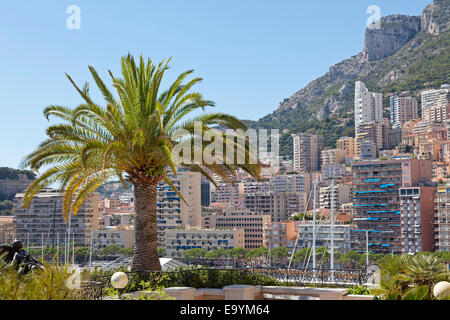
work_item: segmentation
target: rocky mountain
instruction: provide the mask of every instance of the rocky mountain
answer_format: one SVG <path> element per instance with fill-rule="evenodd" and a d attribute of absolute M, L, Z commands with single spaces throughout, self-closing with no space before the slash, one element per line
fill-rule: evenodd
<path fill-rule="evenodd" d="M 340 136 L 352 136 L 354 127 L 353 116 L 354 82 L 360 80 L 364 82 L 370 91 L 384 93 L 386 108 L 388 95 L 397 92 L 409 91 L 411 95 L 417 96 L 422 89 L 435 88 L 450 81 L 449 75 L 450 71 L 450 0 L 436 0 L 425 8 L 421 17 L 414 17 L 402 15 L 393 15 L 381 18 L 381 29 L 366 29 L 364 47 L 361 53 L 330 67 L 329 72 L 313 81 L 290 97 L 283 100 L 275 111 L 257 121 L 246 121 L 247 125 L 254 128 L 278 128 L 283 130 L 280 145 L 281 155 L 292 155 L 292 146 L 291 133 L 300 132 L 310 132 L 323 135 L 326 147 L 333 147 Z"/>

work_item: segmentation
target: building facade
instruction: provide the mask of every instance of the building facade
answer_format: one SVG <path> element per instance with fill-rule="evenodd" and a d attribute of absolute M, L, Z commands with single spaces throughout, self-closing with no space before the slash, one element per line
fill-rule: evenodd
<path fill-rule="evenodd" d="M 416 99 L 411 97 L 390 97 L 390 123 L 393 128 L 399 128 L 406 122 L 410 120 L 419 118 L 418 109 L 418 103 Z"/>
<path fill-rule="evenodd" d="M 401 226 L 400 187 L 415 187 L 422 183 L 428 183 L 431 179 L 431 161 L 406 158 L 399 159 L 355 162 L 352 167 L 353 178 L 352 183 L 354 217 L 353 219 L 355 226 L 352 230 L 352 250 L 363 252 L 366 250 L 366 232 L 368 236 L 369 251 L 376 253 L 401 253 L 402 249 L 401 236 Z"/>
<path fill-rule="evenodd" d="M 181 194 L 186 202 L 183 201 L 171 187 L 164 182 L 159 183 L 157 187 L 157 215 L 158 237 L 158 247 L 164 247 L 165 237 L 165 231 L 178 228 L 183 228 L 189 226 L 201 226 L 201 176 L 199 172 L 183 171 L 179 171 L 177 177 L 171 176 L 173 184 Z"/>
<path fill-rule="evenodd" d="M 316 171 L 320 170 L 321 162 L 321 153 L 323 146 L 323 142 L 321 137 L 317 135 L 311 134 L 301 133 L 299 134 L 293 134 L 294 165 L 294 171 L 301 172 L 305 172 Z"/>
<path fill-rule="evenodd" d="M 409 253 L 413 254 L 424 251 L 434 252 L 434 202 L 436 190 L 436 187 L 407 187 L 405 188 L 400 188 L 400 206 L 401 228 L 401 233 L 402 253 Z"/>
<path fill-rule="evenodd" d="M 219 249 L 227 250 L 235 248 L 244 247 L 244 231 L 239 229 L 231 230 L 202 229 L 189 227 L 185 229 L 171 229 L 166 231 L 166 241 L 165 246 L 167 257 L 178 258 L 182 258 L 185 250 L 197 248 L 200 249 L 204 249 L 208 252 Z"/>
<path fill-rule="evenodd" d="M 361 123 L 368 122 L 376 122 L 382 124 L 383 113 L 382 106 L 382 93 L 373 93 L 368 91 L 363 82 L 357 81 L 355 84 L 355 97 L 354 104 L 355 126 L 355 134 L 359 134 L 359 127 Z"/>
<path fill-rule="evenodd" d="M 214 229 L 239 229 L 244 230 L 244 249 L 254 249 L 258 248 L 264 244 L 264 235 L 263 231 L 265 223 L 270 223 L 271 219 L 270 215 L 265 215 L 257 214 L 244 210 L 228 210 L 222 215 L 215 215 L 211 216 L 211 227 Z"/>
<path fill-rule="evenodd" d="M 133 248 L 135 239 L 134 236 L 134 229 L 126 227 L 110 227 L 110 228 L 95 230 L 93 232 L 92 241 L 92 245 L 93 251 L 98 251 L 112 245 L 118 246 L 122 248 Z"/>
<path fill-rule="evenodd" d="M 438 187 L 435 202 L 434 214 L 435 214 L 434 218 L 435 236 L 434 240 L 435 251 L 450 251 L 450 185 L 441 185 Z"/>
<path fill-rule="evenodd" d="M 63 216 L 62 200 L 63 194 L 54 190 L 45 190 L 35 195 L 28 209 L 22 207 L 23 193 L 16 194 L 14 211 L 16 230 L 16 238 L 29 246 L 39 247 L 43 244 L 49 246 L 55 238 L 54 243 L 58 242 L 63 243 L 64 239 L 68 236 L 69 228 L 69 223 L 66 222 Z M 92 231 L 98 229 L 98 212 L 99 194 L 92 192 L 86 199 L 80 208 L 76 216 L 69 215 L 70 225 L 70 235 L 71 243 L 73 240 L 76 246 L 89 246 Z"/>

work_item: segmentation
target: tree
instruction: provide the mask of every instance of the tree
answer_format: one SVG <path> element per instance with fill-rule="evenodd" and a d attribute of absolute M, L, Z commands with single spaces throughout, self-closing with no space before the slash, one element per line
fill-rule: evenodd
<path fill-rule="evenodd" d="M 188 260 L 191 259 L 197 259 L 202 258 L 206 255 L 207 251 L 204 249 L 196 248 L 192 248 L 194 249 L 188 249 L 183 252 L 183 257 Z"/>
<path fill-rule="evenodd" d="M 157 249 L 158 251 L 158 257 L 164 257 L 166 254 L 166 250 L 163 248 L 159 248 Z"/>
<path fill-rule="evenodd" d="M 217 249 L 206 253 L 205 258 L 206 259 L 210 260 L 217 259 L 221 258 L 225 256 L 224 250 L 222 249 Z"/>
<path fill-rule="evenodd" d="M 235 142 L 244 135 L 219 129 L 247 129 L 243 122 L 232 116 L 221 113 L 204 114 L 193 117 L 191 112 L 215 105 L 212 101 L 205 100 L 200 93 L 194 93 L 189 90 L 203 79 L 195 78 L 183 85 L 185 78 L 192 74 L 193 69 L 183 73 L 164 91 L 159 90 L 170 59 L 155 65 L 141 56 L 138 65 L 130 54 L 121 59 L 122 78 L 116 77 L 109 71 L 113 87 L 117 90 L 118 101 L 92 66 L 88 67 L 106 102 L 106 106 L 97 105 L 90 96 L 88 83 L 80 89 L 68 74 L 69 80 L 85 102 L 74 108 L 53 105 L 45 108 L 44 114 L 47 119 L 54 116 L 65 122 L 47 127 L 48 139 L 42 142 L 37 149 L 24 159 L 22 166 L 37 171 L 43 167 L 48 168 L 29 186 L 23 199 L 23 206 L 29 207 L 34 195 L 43 188 L 58 183 L 63 193 L 63 212 L 65 220 L 69 214 L 76 215 L 86 196 L 108 181 L 119 180 L 125 188 L 127 180 L 134 186 L 135 212 L 135 244 L 131 270 L 161 270 L 157 249 L 157 212 L 156 205 L 157 185 L 161 182 L 167 183 L 183 202 L 184 198 L 171 180 L 171 174 L 177 176 L 177 167 L 181 166 L 201 173 L 217 185 L 212 177 L 215 173 L 225 181 L 236 175 L 235 170 L 239 168 L 260 180 L 261 163 L 252 160 L 256 157 L 250 153 L 250 139 L 246 136 L 243 143 Z M 204 143 L 205 134 L 223 147 L 224 142 L 231 143 L 235 154 L 224 155 L 219 148 L 211 149 L 210 143 Z M 198 159 L 198 154 L 202 155 L 209 151 L 214 160 Z M 243 163 L 236 163 L 239 155 L 244 155 Z"/>
<path fill-rule="evenodd" d="M 283 247 L 279 247 L 272 250 L 272 256 L 277 259 L 278 259 L 280 263 L 284 258 L 288 257 L 289 253 L 289 251 L 287 248 Z"/>
<path fill-rule="evenodd" d="M 415 300 L 434 299 L 432 291 L 435 284 L 441 281 L 450 281 L 450 274 L 446 265 L 433 254 L 417 254 L 414 256 L 404 255 L 391 257 L 386 255 L 380 263 L 380 268 L 381 277 L 379 294 L 380 292 L 384 299 L 393 300 Z"/>
<path fill-rule="evenodd" d="M 359 252 L 355 251 L 349 251 L 344 254 L 338 259 L 338 262 L 343 264 L 345 266 L 344 267 L 352 269 L 355 268 L 360 263 L 361 259 L 361 255 Z"/>

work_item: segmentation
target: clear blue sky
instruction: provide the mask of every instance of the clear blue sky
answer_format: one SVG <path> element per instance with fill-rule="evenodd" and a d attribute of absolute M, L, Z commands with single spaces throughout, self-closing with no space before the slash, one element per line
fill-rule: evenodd
<path fill-rule="evenodd" d="M 329 66 L 362 51 L 365 25 L 369 15 L 365 12 L 368 6 L 375 4 L 380 7 L 382 16 L 396 13 L 418 15 L 431 0 L 326 0 L 321 1 L 287 0 L 271 1 L 233 0 L 105 1 L 54 0 L 50 1 L 1 0 L 0 9 L 0 166 L 18 167 L 23 156 L 32 151 L 45 137 L 45 129 L 48 123 L 42 115 L 43 108 L 51 103 L 75 107 L 81 100 L 63 74 L 67 71 L 79 85 L 89 81 L 94 92 L 94 87 L 87 66 L 92 64 L 107 81 L 107 69 L 119 73 L 120 57 L 130 52 L 135 55 L 142 54 L 156 61 L 172 56 L 169 80 L 187 69 L 195 69 L 195 74 L 205 79 L 196 89 L 217 104 L 216 110 L 233 114 L 243 119 L 255 120 L 273 111 L 281 101 L 328 71 Z M 81 30 L 70 30 L 66 27 L 67 7 L 73 4 L 81 8 Z"/>

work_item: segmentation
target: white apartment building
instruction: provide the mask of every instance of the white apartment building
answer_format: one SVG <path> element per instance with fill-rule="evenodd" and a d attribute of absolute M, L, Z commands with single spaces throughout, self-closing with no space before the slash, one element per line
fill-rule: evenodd
<path fill-rule="evenodd" d="M 333 230 L 334 236 L 334 249 L 342 252 L 346 252 L 350 250 L 350 225 L 343 224 L 338 222 L 335 222 Z M 325 247 L 330 248 L 331 244 L 331 225 L 329 221 L 328 222 L 318 223 L 316 225 L 316 248 L 321 247 Z M 311 248 L 313 236 L 313 228 L 312 221 L 306 221 L 299 224 L 298 229 L 299 238 L 298 245 L 298 249 L 307 248 L 307 247 Z"/>
<path fill-rule="evenodd" d="M 355 133 L 358 134 L 359 132 L 359 125 L 365 122 L 376 122 L 382 125 L 383 121 L 382 94 L 369 92 L 364 83 L 358 80 L 355 84 L 354 115 L 355 113 Z"/>
<path fill-rule="evenodd" d="M 245 246 L 244 235 L 244 230 L 236 229 L 225 230 L 211 229 L 204 229 L 188 227 L 186 230 L 174 229 L 166 230 L 166 241 L 165 246 L 167 257 L 182 258 L 184 250 L 192 249 L 196 248 L 200 249 L 204 249 L 209 252 L 219 249 L 226 250 Z"/>
<path fill-rule="evenodd" d="M 433 119 L 433 117 L 440 117 L 441 122 L 448 118 L 448 107 L 450 100 L 450 89 L 445 85 L 440 89 L 423 91 L 421 94 L 422 119 L 428 122 L 433 121 L 438 121 L 440 120 Z"/>
<path fill-rule="evenodd" d="M 352 202 L 352 195 L 351 191 L 352 185 L 350 184 L 337 184 L 337 182 L 334 186 L 334 210 L 338 210 L 343 204 Z M 319 188 L 319 207 L 326 209 L 331 209 L 331 186 L 327 186 Z"/>

